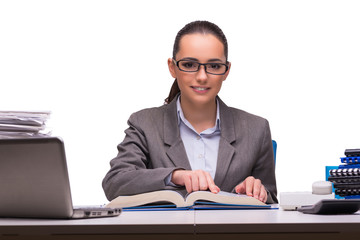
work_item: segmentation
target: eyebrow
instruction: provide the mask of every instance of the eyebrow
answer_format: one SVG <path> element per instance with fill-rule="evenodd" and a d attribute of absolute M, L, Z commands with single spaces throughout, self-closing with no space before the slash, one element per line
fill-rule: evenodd
<path fill-rule="evenodd" d="M 223 61 L 222 60 L 217 58 L 212 58 L 214 59 L 210 59 L 206 62 L 219 62 L 223 63 Z M 189 57 L 184 58 L 179 60 L 186 60 L 195 61 L 199 62 L 199 60 L 195 58 Z"/>

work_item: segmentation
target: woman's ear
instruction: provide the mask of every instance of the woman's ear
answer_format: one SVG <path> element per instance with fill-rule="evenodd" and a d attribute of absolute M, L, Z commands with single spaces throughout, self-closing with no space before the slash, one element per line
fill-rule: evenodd
<path fill-rule="evenodd" d="M 169 58 L 168 61 L 168 65 L 169 71 L 172 77 L 175 78 L 176 78 L 175 67 L 176 67 L 174 62 L 172 58 Z"/>
<path fill-rule="evenodd" d="M 231 62 L 228 62 L 228 70 L 227 71 L 224 75 L 223 81 L 225 81 L 228 76 L 228 75 L 230 71 L 231 66 Z"/>

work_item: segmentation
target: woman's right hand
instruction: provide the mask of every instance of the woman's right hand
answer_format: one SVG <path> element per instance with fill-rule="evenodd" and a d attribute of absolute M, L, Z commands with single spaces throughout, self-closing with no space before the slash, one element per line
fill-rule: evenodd
<path fill-rule="evenodd" d="M 202 191 L 209 190 L 214 193 L 218 193 L 221 189 L 217 186 L 216 186 L 212 178 L 208 172 L 201 170 L 176 170 L 172 173 L 172 177 L 171 182 L 177 185 L 181 186 L 185 186 L 186 189 L 188 193 L 201 190 Z"/>

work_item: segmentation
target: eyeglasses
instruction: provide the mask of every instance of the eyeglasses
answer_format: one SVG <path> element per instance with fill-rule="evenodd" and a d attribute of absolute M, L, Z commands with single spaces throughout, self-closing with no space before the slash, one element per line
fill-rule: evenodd
<path fill-rule="evenodd" d="M 190 60 L 181 60 L 177 61 L 173 59 L 174 62 L 179 69 L 180 70 L 186 72 L 195 72 L 199 71 L 201 65 L 203 65 L 206 73 L 216 75 L 224 75 L 227 71 L 229 66 L 223 63 L 215 63 L 217 62 L 211 63 L 205 63 L 205 64 Z"/>

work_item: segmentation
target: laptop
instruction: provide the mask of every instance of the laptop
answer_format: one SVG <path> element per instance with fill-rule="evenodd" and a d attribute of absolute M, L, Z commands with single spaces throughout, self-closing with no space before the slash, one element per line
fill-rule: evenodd
<path fill-rule="evenodd" d="M 120 208 L 91 207 L 79 208 L 73 208 L 68 174 L 66 160 L 64 144 L 60 138 L 54 137 L 47 137 L 43 138 L 28 138 L 0 139 L 0 217 L 48 218 L 88 218 L 99 217 L 118 216 L 121 212 Z"/>

